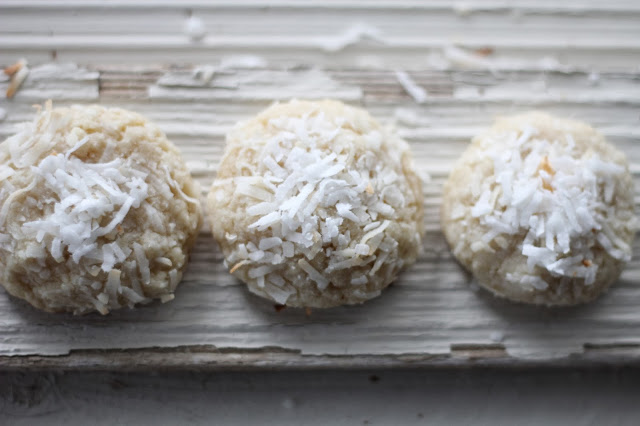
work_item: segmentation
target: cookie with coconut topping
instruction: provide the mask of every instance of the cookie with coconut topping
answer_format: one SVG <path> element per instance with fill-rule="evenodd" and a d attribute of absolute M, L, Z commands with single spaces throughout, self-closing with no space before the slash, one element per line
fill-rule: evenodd
<path fill-rule="evenodd" d="M 45 311 L 83 313 L 95 311 L 105 314 L 113 309 L 147 302 L 152 299 L 171 300 L 187 262 L 188 251 L 195 240 L 201 219 L 198 191 L 177 149 L 157 127 L 138 114 L 126 110 L 96 106 L 76 106 L 52 109 L 49 101 L 32 123 L 24 123 L 18 133 L 0 144 L 0 281 L 8 292 Z"/>
<path fill-rule="evenodd" d="M 637 223 L 634 214 L 633 185 L 625 155 L 608 143 L 603 136 L 585 123 L 553 117 L 538 111 L 499 119 L 489 131 L 475 138 L 454 168 L 445 184 L 442 211 L 442 224 L 445 235 L 455 256 L 475 277 L 480 284 L 497 295 L 519 302 L 549 305 L 570 305 L 590 301 L 615 282 L 631 255 L 631 246 Z"/>
<path fill-rule="evenodd" d="M 252 292 L 280 304 L 297 307 L 326 307 L 360 303 L 377 296 L 393 281 L 400 270 L 414 262 L 420 249 L 423 230 L 423 203 L 421 183 L 414 170 L 408 144 L 382 127 L 364 110 L 328 100 L 320 102 L 296 101 L 272 106 L 251 120 L 238 124 L 227 136 L 227 146 L 216 179 L 207 199 L 213 234 L 224 252 L 226 263 L 232 274 L 244 281 Z"/>

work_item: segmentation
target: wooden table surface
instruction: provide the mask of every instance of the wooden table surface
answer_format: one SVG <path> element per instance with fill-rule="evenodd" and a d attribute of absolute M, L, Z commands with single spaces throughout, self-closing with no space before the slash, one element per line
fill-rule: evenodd
<path fill-rule="evenodd" d="M 635 238 L 634 257 L 615 286 L 595 303 L 561 310 L 537 308 L 503 302 L 480 290 L 452 259 L 438 225 L 442 184 L 451 166 L 474 134 L 488 126 L 496 115 L 538 109 L 591 122 L 629 157 L 636 186 L 636 203 L 640 203 L 640 5 L 632 1 L 481 1 L 475 2 L 273 1 L 82 1 L 0 1 L 0 66 L 26 58 L 32 71 L 13 99 L 0 98 L 0 140 L 11 135 L 17 123 L 33 118 L 32 104 L 52 99 L 55 105 L 98 103 L 135 110 L 154 120 L 181 149 L 193 174 L 206 193 L 215 175 L 227 128 L 278 100 L 335 98 L 364 107 L 383 122 L 393 125 L 412 147 L 420 172 L 432 176 L 425 188 L 426 228 L 423 256 L 380 297 L 361 306 L 314 311 L 308 316 L 303 310 L 287 309 L 277 313 L 273 305 L 252 295 L 222 267 L 222 256 L 205 225 L 202 230 L 188 270 L 174 300 L 108 314 L 77 317 L 42 313 L 0 291 L 0 368 L 38 367 L 139 369 L 148 367 L 255 368 L 462 366 L 483 364 L 504 365 L 640 364 L 640 238 Z M 5 92 L 10 79 L 0 74 L 0 94 Z M 406 84 L 405 74 L 426 96 Z"/>

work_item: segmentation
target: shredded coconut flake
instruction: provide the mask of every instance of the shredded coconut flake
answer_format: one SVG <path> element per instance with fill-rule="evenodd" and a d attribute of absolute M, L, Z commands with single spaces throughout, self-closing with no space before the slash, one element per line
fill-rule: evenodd
<path fill-rule="evenodd" d="M 366 276 L 362 275 L 358 277 L 356 277 L 351 279 L 350 283 L 353 285 L 360 285 L 367 284 L 368 280 L 368 279 Z"/>
<path fill-rule="evenodd" d="M 110 233 L 120 226 L 131 209 L 139 207 L 147 197 L 148 186 L 140 176 L 130 173 L 123 160 L 117 159 L 107 163 L 87 163 L 71 155 L 87 142 L 88 138 L 84 138 L 65 154 L 48 155 L 38 164 L 31 166 L 37 179 L 27 188 L 28 191 L 40 178 L 57 199 L 53 206 L 53 212 L 42 219 L 24 223 L 23 231 L 35 234 L 37 240 L 47 247 L 52 257 L 58 261 L 62 260 L 63 253 L 68 252 L 74 262 L 79 263 L 84 256 L 100 261 L 103 270 L 108 273 L 118 264 L 124 261 L 130 252 L 125 253 L 116 243 L 106 244 L 98 251 L 97 239 Z M 11 200 L 7 199 L 0 214 L 3 220 Z M 104 227 L 100 225 L 108 216 L 112 217 Z M 16 191 L 13 196 L 20 193 Z"/>
<path fill-rule="evenodd" d="M 144 284 L 150 284 L 150 272 L 149 263 L 144 251 L 144 249 L 139 243 L 135 242 L 133 244 L 134 253 L 141 277 Z"/>
<path fill-rule="evenodd" d="M 175 295 L 173 294 L 164 294 L 160 297 L 160 301 L 163 303 L 166 303 L 173 300 L 175 297 Z"/>
<path fill-rule="evenodd" d="M 370 249 L 369 245 L 365 244 L 356 244 L 355 249 L 355 254 L 358 255 L 368 255 L 370 251 Z"/>
<path fill-rule="evenodd" d="M 167 166 L 163 166 L 164 171 L 167 178 L 167 181 L 171 187 L 175 189 L 182 198 L 188 203 L 199 205 L 199 201 L 195 198 L 189 196 L 185 193 L 176 180 L 172 177 L 168 167 Z"/>
<path fill-rule="evenodd" d="M 329 281 L 304 259 L 299 259 L 298 263 L 303 270 L 309 275 L 310 279 L 317 283 L 318 289 L 323 290 L 329 285 Z"/>
<path fill-rule="evenodd" d="M 427 92 L 414 81 L 406 72 L 402 71 L 396 71 L 395 75 L 397 79 L 400 84 L 406 91 L 415 101 L 416 103 L 420 104 L 425 102 L 427 97 Z"/>
<path fill-rule="evenodd" d="M 22 59 L 14 65 L 10 67 L 5 68 L 5 73 L 11 76 L 11 80 L 6 91 L 6 97 L 10 99 L 14 96 L 29 74 L 30 71 L 28 67 L 25 59 Z M 8 72 L 6 71 L 11 70 Z"/>
<path fill-rule="evenodd" d="M 610 203 L 616 190 L 615 184 L 617 176 L 624 172 L 624 168 L 619 165 L 601 160 L 596 154 L 580 157 L 574 150 L 575 143 L 570 135 L 566 135 L 567 144 L 538 138 L 536 128 L 526 127 L 518 134 L 514 133 L 507 136 L 506 144 L 494 144 L 489 153 L 493 160 L 494 175 L 483 182 L 479 198 L 470 213 L 489 229 L 480 241 L 475 242 L 472 250 L 490 249 L 491 242 L 499 243 L 500 236 L 527 233 L 520 250 L 526 256 L 529 274 L 509 274 L 506 279 L 544 291 L 549 285 L 534 273 L 535 268 L 541 268 L 556 276 L 576 277 L 583 278 L 587 286 L 595 281 L 597 266 L 590 261 L 594 256 L 594 248 L 599 245 L 615 258 L 629 260 L 630 248 L 612 233 L 605 230 L 607 217 L 615 216 L 615 209 Z"/>
<path fill-rule="evenodd" d="M 264 238 L 260 240 L 259 247 L 260 250 L 268 250 L 275 247 L 279 247 L 282 245 L 282 241 L 280 238 L 276 237 L 271 237 L 267 238 Z"/>
<path fill-rule="evenodd" d="M 327 272 L 371 263 L 374 274 L 398 244 L 390 237 L 385 246 L 381 260 L 376 263 L 378 248 L 385 239 L 385 231 L 396 216 L 395 208 L 404 206 L 404 198 L 398 185 L 401 170 L 395 170 L 379 161 L 373 151 L 368 151 L 358 159 L 349 158 L 353 153 L 333 152 L 326 148 L 340 132 L 343 122 L 334 122 L 320 112 L 314 115 L 301 117 L 282 116 L 270 119 L 267 126 L 279 129 L 278 133 L 267 142 L 258 159 L 259 175 L 232 178 L 236 186 L 235 194 L 247 197 L 248 205 L 246 213 L 252 219 L 248 229 L 260 234 L 255 244 L 239 244 L 229 257 L 230 262 L 235 262 L 234 271 L 243 260 L 253 264 L 248 271 L 249 277 L 255 279 L 260 287 L 275 300 L 284 300 L 284 295 L 272 293 L 273 287 L 283 286 L 272 278 L 282 273 L 276 269 L 289 259 L 302 255 L 297 264 L 322 291 L 329 285 L 329 280 L 317 266 L 316 256 L 322 252 L 328 259 Z M 383 136 L 378 129 L 362 135 L 368 149 L 379 149 Z M 364 228 L 364 235 L 358 242 L 345 228 L 353 222 Z M 352 170 L 346 166 L 353 160 L 357 164 Z M 367 277 L 362 276 L 355 282 L 366 283 Z M 230 183 L 216 180 L 216 185 Z"/>

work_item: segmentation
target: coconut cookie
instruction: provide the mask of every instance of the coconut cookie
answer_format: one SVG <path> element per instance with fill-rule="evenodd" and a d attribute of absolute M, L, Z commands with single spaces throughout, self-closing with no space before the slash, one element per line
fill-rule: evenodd
<path fill-rule="evenodd" d="M 334 101 L 311 102 L 293 101 L 272 106 L 251 120 L 238 124 L 227 136 L 227 147 L 208 199 L 213 235 L 221 247 L 231 273 L 245 282 L 252 292 L 278 303 L 296 307 L 326 307 L 360 303 L 379 295 L 382 289 L 391 283 L 402 268 L 414 262 L 421 246 L 423 207 L 421 182 L 414 171 L 409 146 L 401 139 L 383 128 L 366 111 Z"/>
<path fill-rule="evenodd" d="M 442 214 L 443 230 L 456 258 L 475 276 L 480 284 L 497 295 L 521 302 L 549 305 L 570 305 L 590 301 L 616 281 L 624 265 L 631 258 L 631 245 L 636 227 L 633 199 L 633 184 L 625 156 L 606 141 L 603 136 L 585 123 L 555 117 L 536 112 L 499 119 L 489 131 L 475 138 L 454 168 L 444 187 Z"/>
<path fill-rule="evenodd" d="M 0 144 L 0 265 L 1 283 L 10 294 L 26 300 L 36 307 L 50 312 L 69 311 L 77 314 L 95 311 L 105 314 L 110 310 L 145 302 L 155 298 L 170 301 L 186 265 L 188 252 L 196 237 L 201 216 L 197 189 L 177 149 L 158 128 L 138 114 L 120 109 L 108 109 L 97 106 L 79 106 L 52 109 L 50 101 L 33 123 L 24 124 L 20 131 Z"/>

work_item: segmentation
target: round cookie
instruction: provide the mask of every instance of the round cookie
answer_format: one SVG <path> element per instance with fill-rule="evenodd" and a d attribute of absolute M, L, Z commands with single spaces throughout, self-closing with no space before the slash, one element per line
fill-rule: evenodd
<path fill-rule="evenodd" d="M 519 302 L 549 305 L 571 305 L 590 301 L 616 281 L 631 254 L 631 245 L 637 225 L 634 213 L 633 184 L 625 156 L 605 140 L 603 136 L 585 123 L 554 117 L 539 111 L 498 119 L 489 131 L 476 137 L 453 169 L 445 185 L 441 217 L 444 234 L 455 256 L 475 277 L 481 285 L 495 294 Z"/>
<path fill-rule="evenodd" d="M 413 168 L 412 157 L 406 142 L 383 128 L 364 110 L 333 101 L 310 102 L 294 100 L 288 103 L 274 105 L 250 120 L 238 124 L 227 136 L 227 146 L 215 181 L 207 199 L 213 234 L 222 249 L 229 271 L 247 284 L 250 291 L 280 304 L 296 307 L 327 307 L 361 303 L 376 296 L 393 281 L 400 270 L 414 262 L 420 250 L 423 230 L 423 199 L 421 183 Z"/>
<path fill-rule="evenodd" d="M 170 300 L 187 264 L 188 250 L 194 243 L 201 219 L 197 185 L 193 181 L 177 149 L 157 127 L 138 114 L 126 110 L 96 106 L 76 106 L 52 109 L 50 101 L 32 123 L 25 123 L 18 133 L 0 144 L 0 273 L 2 284 L 8 292 L 45 311 L 83 313 L 95 311 L 105 314 L 112 309 L 148 302 L 152 299 Z"/>

